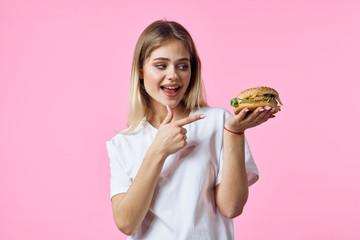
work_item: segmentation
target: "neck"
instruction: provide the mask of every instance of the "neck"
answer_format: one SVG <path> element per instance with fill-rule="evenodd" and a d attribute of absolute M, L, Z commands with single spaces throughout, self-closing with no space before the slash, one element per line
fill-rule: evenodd
<path fill-rule="evenodd" d="M 168 113 L 166 106 L 161 105 L 159 106 L 152 106 L 149 111 L 149 112 L 146 117 L 148 122 L 153 126 L 158 129 Z M 191 110 L 186 109 L 184 105 L 180 103 L 174 108 L 172 108 L 173 112 L 173 117 L 172 121 L 174 121 L 188 117 L 191 111 Z"/>

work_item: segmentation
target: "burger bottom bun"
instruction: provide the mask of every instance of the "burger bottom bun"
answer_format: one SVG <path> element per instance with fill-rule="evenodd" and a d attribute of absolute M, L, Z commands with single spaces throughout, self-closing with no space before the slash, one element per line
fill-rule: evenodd
<path fill-rule="evenodd" d="M 256 101 L 258 102 L 247 103 L 239 104 L 239 106 L 235 108 L 234 109 L 234 114 L 237 115 L 242 109 L 247 108 L 250 110 L 248 111 L 253 111 L 259 107 L 264 107 L 269 106 L 275 109 L 273 113 L 273 114 L 279 111 L 280 109 L 280 108 L 276 103 L 272 102 Z"/>

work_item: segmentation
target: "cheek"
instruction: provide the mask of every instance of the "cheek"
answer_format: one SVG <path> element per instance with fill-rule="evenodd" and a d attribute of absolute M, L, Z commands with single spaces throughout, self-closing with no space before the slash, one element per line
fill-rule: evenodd
<path fill-rule="evenodd" d="M 156 87 L 157 89 L 157 85 L 150 80 L 148 79 L 144 79 L 144 86 L 145 90 L 149 93 L 149 92 L 153 92 Z"/>
<path fill-rule="evenodd" d="M 149 73 L 144 74 L 144 83 L 145 87 L 149 87 L 151 88 L 158 87 L 158 86 L 161 81 L 161 77 L 157 74 L 153 72 Z"/>
<path fill-rule="evenodd" d="M 183 84 L 186 85 L 186 89 L 187 88 L 190 82 L 191 74 L 192 73 L 184 73 L 181 77 L 183 80 Z"/>

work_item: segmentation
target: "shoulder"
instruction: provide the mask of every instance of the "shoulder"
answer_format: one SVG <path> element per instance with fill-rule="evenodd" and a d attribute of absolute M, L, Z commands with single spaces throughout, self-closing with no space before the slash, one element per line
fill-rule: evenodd
<path fill-rule="evenodd" d="M 120 132 L 119 132 L 109 140 L 106 142 L 107 146 L 114 146 L 116 147 L 133 142 L 137 140 L 138 138 L 142 136 L 144 131 L 145 125 L 142 121 L 137 128 L 131 132 L 129 133 L 122 133 L 127 130 L 125 129 L 124 131 Z"/>

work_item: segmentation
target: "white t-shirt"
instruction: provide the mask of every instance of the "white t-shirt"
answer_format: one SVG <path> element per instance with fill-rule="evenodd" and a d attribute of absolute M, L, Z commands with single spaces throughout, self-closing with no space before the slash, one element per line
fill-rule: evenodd
<path fill-rule="evenodd" d="M 187 131 L 187 143 L 186 147 L 168 157 L 163 166 L 150 208 L 143 222 L 136 233 L 127 239 L 133 239 L 166 240 L 170 239 L 183 240 L 206 240 L 233 239 L 233 227 L 232 220 L 222 216 L 216 206 L 214 195 L 215 186 L 220 183 L 222 170 L 223 156 L 223 131 L 225 120 L 232 114 L 221 108 L 203 108 L 192 112 L 189 115 L 204 114 L 208 117 L 184 126 Z M 111 197 L 117 194 L 126 192 L 137 174 L 147 150 L 152 143 L 158 131 L 144 119 L 135 131 L 129 135 L 117 134 L 111 140 L 106 142 L 110 162 L 111 178 Z M 245 141 L 245 157 L 249 186 L 258 180 L 258 171 L 249 149 L 247 141 Z"/>

